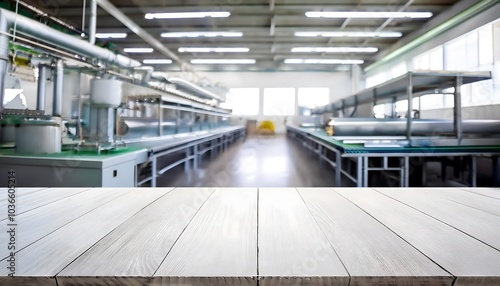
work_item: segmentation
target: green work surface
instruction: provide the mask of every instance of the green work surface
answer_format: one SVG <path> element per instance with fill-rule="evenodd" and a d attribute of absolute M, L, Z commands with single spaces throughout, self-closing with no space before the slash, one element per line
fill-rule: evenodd
<path fill-rule="evenodd" d="M 63 151 L 59 153 L 51 154 L 28 154 L 16 153 L 14 149 L 0 149 L 0 156 L 18 156 L 29 157 L 52 158 L 66 158 L 70 157 L 85 158 L 107 158 L 134 152 L 141 150 L 143 149 L 141 148 L 124 147 L 126 148 L 120 148 L 115 150 L 105 151 L 101 151 L 101 155 L 97 154 L 97 151 L 83 151 L 79 152 L 69 151 Z"/>
<path fill-rule="evenodd" d="M 500 145 L 470 146 L 435 146 L 421 147 L 423 146 L 415 147 L 366 147 L 362 144 L 346 144 L 327 135 L 325 131 L 309 130 L 306 128 L 300 128 L 298 129 L 316 138 L 329 143 L 335 147 L 342 150 L 345 154 L 368 153 L 458 153 L 462 152 L 473 153 L 479 153 L 483 152 L 488 153 L 492 152 L 496 153 L 500 153 Z"/>

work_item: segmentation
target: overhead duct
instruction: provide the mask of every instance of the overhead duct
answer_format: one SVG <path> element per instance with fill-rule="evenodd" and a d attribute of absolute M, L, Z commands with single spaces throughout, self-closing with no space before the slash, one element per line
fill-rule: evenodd
<path fill-rule="evenodd" d="M 222 98 L 214 93 L 207 90 L 197 85 L 183 79 L 179 78 L 168 78 L 168 81 L 181 87 L 197 93 L 203 96 L 208 98 L 213 99 L 220 101 L 224 101 Z"/>
<path fill-rule="evenodd" d="M 86 57 L 98 59 L 107 64 L 118 66 L 124 68 L 132 68 L 141 66 L 140 62 L 121 55 L 118 55 L 107 49 L 101 48 L 62 32 L 53 29 L 43 24 L 28 18 L 4 9 L 0 9 L 0 78 L 4 78 L 7 68 L 9 52 L 9 31 L 15 24 L 17 32 L 25 34 L 32 38 L 52 44 L 67 50 Z M 3 110 L 4 82 L 0 80 L 0 114 Z"/>

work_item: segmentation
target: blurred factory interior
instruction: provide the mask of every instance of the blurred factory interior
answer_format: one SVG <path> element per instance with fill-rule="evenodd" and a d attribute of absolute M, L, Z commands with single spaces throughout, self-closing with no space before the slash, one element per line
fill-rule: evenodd
<path fill-rule="evenodd" d="M 143 1 L 121 0 L 53 1 L 10 0 L 0 2 L 0 140 L 0 172 L 16 169 L 18 187 L 89 187 L 194 186 L 245 187 L 500 186 L 500 1 L 419 0 L 409 1 L 260 1 Z"/>

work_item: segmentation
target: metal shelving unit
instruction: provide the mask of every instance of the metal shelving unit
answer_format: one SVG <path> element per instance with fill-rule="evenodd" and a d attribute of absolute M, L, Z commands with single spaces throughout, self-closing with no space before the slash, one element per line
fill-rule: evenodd
<path fill-rule="evenodd" d="M 355 108 L 362 104 L 373 103 L 373 105 L 383 103 L 394 103 L 399 100 L 408 99 L 408 114 L 411 114 L 413 107 L 413 98 L 422 96 L 428 94 L 441 94 L 450 93 L 445 90 L 454 87 L 454 128 L 456 141 L 456 145 L 460 145 L 463 138 L 462 125 L 462 114 L 461 110 L 462 106 L 460 89 L 461 85 L 491 79 L 491 72 L 487 71 L 472 72 L 460 71 L 419 71 L 417 72 L 410 72 L 386 82 L 359 92 L 348 97 L 334 102 L 322 107 L 313 110 L 313 114 L 320 114 L 328 112 L 342 111 L 348 108 Z M 406 139 L 411 142 L 412 136 L 412 118 L 408 115 L 407 122 Z"/>

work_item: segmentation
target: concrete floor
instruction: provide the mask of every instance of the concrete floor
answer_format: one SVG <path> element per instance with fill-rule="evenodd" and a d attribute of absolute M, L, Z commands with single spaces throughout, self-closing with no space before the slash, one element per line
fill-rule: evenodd
<path fill-rule="evenodd" d="M 218 155 L 213 161 L 209 156 L 205 156 L 198 170 L 185 173 L 182 165 L 168 172 L 158 180 L 158 186 L 171 187 L 329 187 L 334 186 L 334 172 L 332 168 L 326 165 L 321 166 L 316 156 L 306 152 L 296 141 L 288 140 L 284 135 L 266 136 L 250 137 L 232 145 L 224 152 Z"/>

